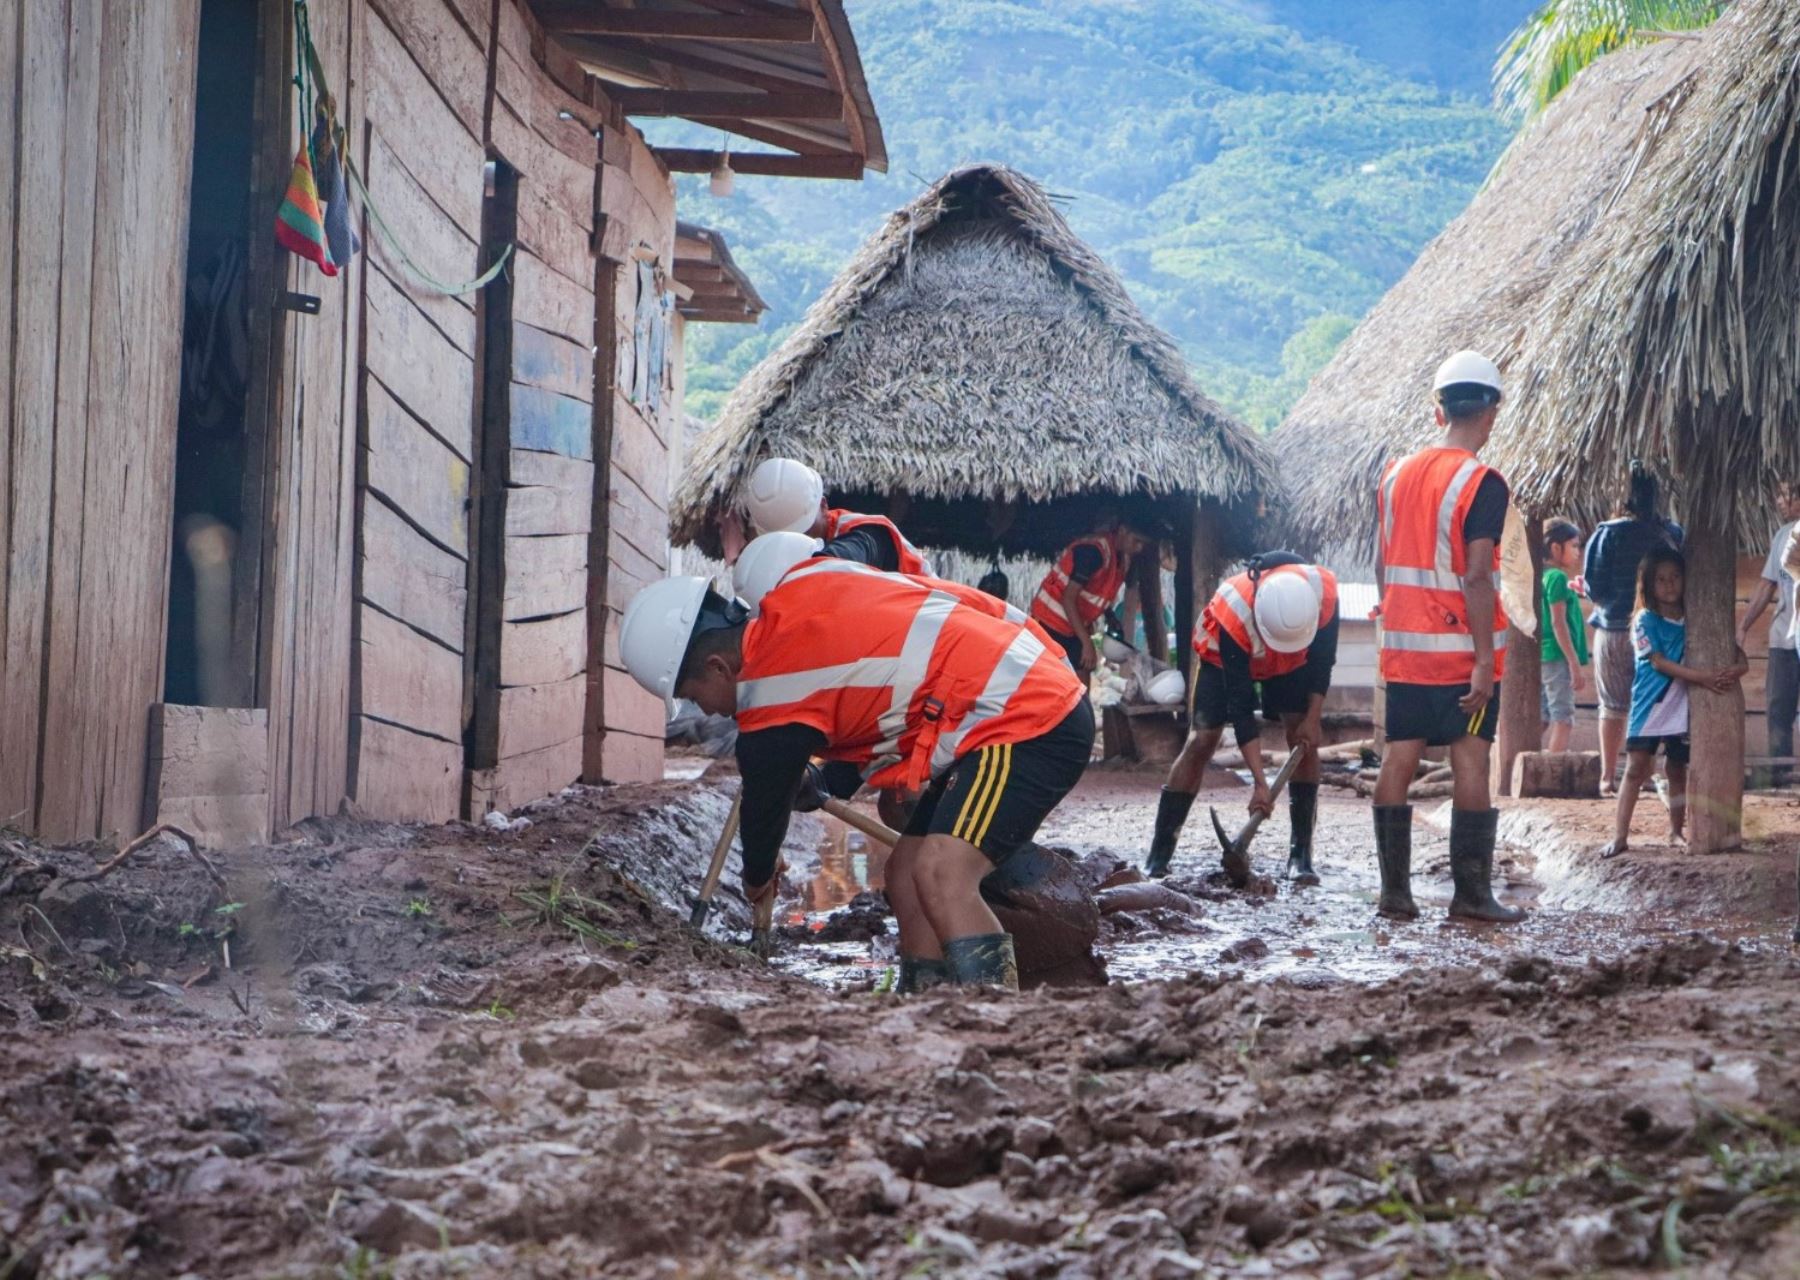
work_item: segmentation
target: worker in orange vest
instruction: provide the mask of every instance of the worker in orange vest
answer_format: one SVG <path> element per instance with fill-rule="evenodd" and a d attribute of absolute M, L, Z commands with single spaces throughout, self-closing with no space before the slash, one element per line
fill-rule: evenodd
<path fill-rule="evenodd" d="M 1319 884 L 1311 859 L 1317 808 L 1322 711 L 1336 659 L 1339 632 L 1337 579 L 1331 572 L 1287 552 L 1269 552 L 1254 558 L 1247 569 L 1222 584 L 1194 629 L 1196 659 L 1190 698 L 1191 732 L 1162 789 L 1146 871 L 1155 878 L 1166 874 L 1205 771 L 1229 724 L 1255 782 L 1248 809 L 1269 816 L 1274 805 L 1265 775 L 1257 716 L 1260 691 L 1261 714 L 1282 723 L 1290 750 L 1306 752 L 1289 781 L 1290 847 L 1287 872 L 1300 887 Z M 1234 884 L 1248 883 L 1250 867 L 1247 855 L 1227 851 L 1225 869 Z"/>
<path fill-rule="evenodd" d="M 1492 805 L 1489 773 L 1508 623 L 1499 595 L 1500 544 L 1510 498 L 1504 477 L 1476 457 L 1490 436 L 1502 397 L 1501 373 L 1491 360 L 1470 350 L 1446 358 L 1435 375 L 1436 422 L 1445 429 L 1444 442 L 1389 464 L 1378 489 L 1379 549 L 1376 570 L 1380 591 L 1380 669 L 1386 684 L 1385 750 L 1374 796 L 1374 817 L 1382 887 L 1377 911 L 1390 918 L 1413 919 L 1419 915 L 1410 890 L 1412 813 L 1407 791 L 1427 747 L 1447 745 L 1455 778 L 1449 849 L 1454 888 L 1450 916 L 1499 923 L 1517 922 L 1525 913 L 1498 904 L 1491 886 L 1497 815 Z"/>
<path fill-rule="evenodd" d="M 771 458 L 756 466 L 745 488 L 744 506 L 759 535 L 780 531 L 795 532 L 834 543 L 848 538 L 867 543 L 868 551 L 855 557 L 885 571 L 928 576 L 931 568 L 922 554 L 904 537 L 896 525 L 886 517 L 830 508 L 826 503 L 822 478 L 816 470 L 792 458 Z"/>
<path fill-rule="evenodd" d="M 981 878 L 1031 839 L 1042 820 L 1078 781 L 1091 754 L 1095 722 L 1084 688 L 1037 627 L 971 588 L 882 572 L 850 561 L 817 556 L 784 573 L 762 597 L 756 614 L 711 592 L 702 578 L 669 579 L 646 586 L 630 603 L 621 626 L 620 652 L 629 673 L 654 694 L 690 698 L 709 713 L 737 717 L 745 894 L 753 903 L 774 892 L 780 848 L 813 756 L 858 764 L 866 785 L 924 791 L 886 865 L 886 890 L 900 930 L 901 986 L 909 992 L 945 982 L 1018 986 L 1013 944 L 979 894 Z"/>
<path fill-rule="evenodd" d="M 1105 531 L 1082 537 L 1067 546 L 1040 584 L 1030 610 L 1031 617 L 1061 645 L 1074 669 L 1085 677 L 1099 665 L 1093 634 L 1097 621 L 1121 598 L 1134 559 L 1157 539 L 1138 519 L 1128 519 Z"/>

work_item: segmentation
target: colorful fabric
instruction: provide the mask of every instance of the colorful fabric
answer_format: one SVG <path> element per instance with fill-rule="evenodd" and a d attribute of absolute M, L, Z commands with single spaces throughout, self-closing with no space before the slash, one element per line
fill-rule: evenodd
<path fill-rule="evenodd" d="M 1572 661 L 1577 665 L 1587 665 L 1589 658 L 1579 596 L 1574 591 L 1567 574 L 1562 569 L 1546 568 L 1542 575 L 1542 602 L 1539 608 L 1540 620 L 1541 658 L 1543 662 Z M 1559 608 L 1563 611 L 1575 653 L 1570 655 L 1564 653 L 1554 631 L 1554 615 Z"/>
<path fill-rule="evenodd" d="M 342 158 L 334 144 L 328 118 L 322 113 L 316 116 L 311 148 L 318 164 L 319 194 L 324 210 L 324 226 L 327 245 L 332 262 L 339 266 L 348 264 L 361 250 L 361 243 L 353 227 Z"/>
<path fill-rule="evenodd" d="M 1672 663 L 1684 662 L 1686 637 L 1685 620 L 1671 620 L 1649 610 L 1639 610 L 1634 619 L 1632 636 L 1636 656 L 1628 730 L 1628 738 L 1680 736 L 1688 733 L 1688 692 L 1686 683 L 1658 670 L 1653 663 L 1654 655 L 1659 654 Z"/>
<path fill-rule="evenodd" d="M 303 144 L 297 153 L 286 194 L 276 216 L 275 231 L 278 241 L 292 253 L 314 263 L 328 276 L 336 276 L 338 272 L 328 246 L 324 216 L 314 178 L 308 145 Z"/>

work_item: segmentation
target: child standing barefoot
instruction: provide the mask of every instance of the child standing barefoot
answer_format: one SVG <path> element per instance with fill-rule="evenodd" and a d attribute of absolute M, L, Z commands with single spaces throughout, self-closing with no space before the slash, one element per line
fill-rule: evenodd
<path fill-rule="evenodd" d="M 1633 632 L 1635 662 L 1626 746 L 1628 765 L 1618 793 L 1614 840 L 1600 852 L 1605 859 L 1627 852 L 1631 819 L 1639 793 L 1652 774 L 1658 749 L 1664 753 L 1672 839 L 1677 845 L 1684 842 L 1688 754 L 1688 685 L 1700 685 L 1723 693 L 1737 683 L 1745 669 L 1740 665 L 1705 671 L 1685 665 L 1685 562 L 1679 551 L 1664 547 L 1653 549 L 1640 564 Z"/>

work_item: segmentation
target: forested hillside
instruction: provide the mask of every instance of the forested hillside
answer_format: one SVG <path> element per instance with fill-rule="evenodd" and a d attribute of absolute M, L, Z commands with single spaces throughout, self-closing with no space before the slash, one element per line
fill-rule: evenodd
<path fill-rule="evenodd" d="M 744 372 L 769 351 L 882 216 L 955 164 L 985 158 L 1016 165 L 1065 199 L 1069 220 L 1124 276 L 1136 299 L 1181 342 L 1205 388 L 1256 425 L 1272 426 L 1343 335 L 1466 201 L 1501 150 L 1505 133 L 1485 106 L 1486 69 L 1501 38 L 1530 8 L 1530 0 L 1387 0 L 1378 6 L 1307 0 L 849 0 L 864 61 L 886 134 L 891 171 L 858 184 L 739 177 L 733 199 L 711 199 L 704 178 L 683 180 L 684 215 L 722 229 L 772 308 L 761 327 L 701 326 L 690 341 L 689 409 L 708 417 Z M 697 139 L 693 126 L 667 125 L 664 134 Z"/>

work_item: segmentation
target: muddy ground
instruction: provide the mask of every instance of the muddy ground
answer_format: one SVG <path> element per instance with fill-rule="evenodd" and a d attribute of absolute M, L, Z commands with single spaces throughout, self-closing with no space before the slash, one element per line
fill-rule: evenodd
<path fill-rule="evenodd" d="M 530 813 L 530 829 L 400 828 L 343 819 L 303 824 L 270 847 L 196 856 L 165 840 L 90 881 L 108 851 L 0 839 L 0 1277 L 32 1277 L 1591 1275 L 1793 1276 L 1800 1269 L 1800 968 L 1790 951 L 1800 796 L 1758 798 L 1746 853 L 1707 859 L 1651 849 L 1656 806 L 1643 807 L 1644 852 L 1604 865 L 1587 855 L 1607 821 L 1599 804 L 1513 806 L 1507 892 L 1536 906 L 1529 925 L 1509 932 L 1444 924 L 1443 838 L 1420 806 L 1417 925 L 1376 926 L 1366 806 L 1329 797 L 1321 818 L 1320 890 L 1294 892 L 1277 878 L 1285 832 L 1278 816 L 1259 844 L 1260 893 L 1234 894 L 1217 881 L 1203 806 L 1191 821 L 1174 880 L 1192 905 L 1111 915 L 1102 948 L 1116 982 L 1103 988 L 898 999 L 884 993 L 884 940 L 787 945 L 775 968 L 738 949 L 748 916 L 727 891 L 711 938 L 689 933 L 684 910 L 735 784 L 714 780 L 572 791 Z M 1097 770 L 1043 835 L 1078 852 L 1140 857 L 1158 780 Z M 868 880 L 873 859 L 810 817 L 791 840 L 793 933 Z M 1202 797 L 1237 811 L 1242 791 Z"/>

